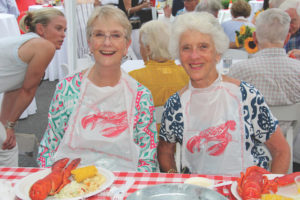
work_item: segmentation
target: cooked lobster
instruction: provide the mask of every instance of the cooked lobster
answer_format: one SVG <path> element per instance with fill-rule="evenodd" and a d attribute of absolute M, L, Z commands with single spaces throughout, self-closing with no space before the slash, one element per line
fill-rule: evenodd
<path fill-rule="evenodd" d="M 68 178 L 69 178 L 71 174 L 71 170 L 75 169 L 77 167 L 81 160 L 80 158 L 72 160 L 70 164 L 66 167 L 65 167 L 69 161 L 69 158 L 64 158 L 57 161 L 52 165 L 51 172 L 45 177 L 35 182 L 31 187 L 29 193 L 30 198 L 33 200 L 44 200 L 49 195 L 53 195 L 57 193 L 66 185 L 71 182 Z"/>
<path fill-rule="evenodd" d="M 278 185 L 279 186 L 283 186 L 288 185 L 294 183 L 294 179 L 295 177 L 300 175 L 300 172 L 297 172 L 290 174 L 285 175 L 281 177 L 277 177 L 271 180 L 270 180 L 265 176 L 262 175 L 266 174 L 270 174 L 270 172 L 264 169 L 257 166 L 252 166 L 248 168 L 247 169 L 245 175 L 242 171 L 241 176 L 238 180 L 237 193 L 241 196 L 243 200 L 258 199 L 260 199 L 262 194 L 267 194 L 271 191 L 275 193 L 277 192 Z"/>

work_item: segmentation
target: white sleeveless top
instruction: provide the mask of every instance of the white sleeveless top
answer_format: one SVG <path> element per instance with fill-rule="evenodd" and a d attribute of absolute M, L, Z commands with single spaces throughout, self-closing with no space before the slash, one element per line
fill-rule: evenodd
<path fill-rule="evenodd" d="M 23 62 L 19 57 L 18 54 L 18 50 L 21 45 L 33 38 L 36 38 L 41 37 L 35 33 L 31 32 L 17 37 L 9 37 L 1 38 L 0 41 L 0 93 L 20 88 L 22 86 L 27 69 L 28 65 L 28 64 Z"/>

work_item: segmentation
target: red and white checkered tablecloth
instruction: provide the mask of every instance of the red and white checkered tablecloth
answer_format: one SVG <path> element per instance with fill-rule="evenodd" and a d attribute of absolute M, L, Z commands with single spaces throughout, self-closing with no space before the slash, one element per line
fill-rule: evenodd
<path fill-rule="evenodd" d="M 119 187 L 124 184 L 125 184 L 128 178 L 134 178 L 135 182 L 127 192 L 124 199 L 130 194 L 136 191 L 145 187 L 158 184 L 171 183 L 183 183 L 187 179 L 193 177 L 205 177 L 214 180 L 215 184 L 225 181 L 234 181 L 238 178 L 234 177 L 226 176 L 200 175 L 196 174 L 178 174 L 156 173 L 150 173 L 128 172 L 113 172 L 116 178 L 112 186 Z M 3 179 L 9 181 L 14 185 L 18 181 L 24 177 L 30 174 L 43 170 L 42 168 L 12 168 L 0 167 L 0 179 Z M 231 193 L 230 188 L 231 184 L 223 187 L 216 188 L 216 191 L 222 194 L 229 199 L 235 199 Z M 110 192 L 110 188 L 109 188 L 95 196 L 89 198 L 89 200 L 102 199 L 106 199 L 108 200 L 112 198 Z"/>

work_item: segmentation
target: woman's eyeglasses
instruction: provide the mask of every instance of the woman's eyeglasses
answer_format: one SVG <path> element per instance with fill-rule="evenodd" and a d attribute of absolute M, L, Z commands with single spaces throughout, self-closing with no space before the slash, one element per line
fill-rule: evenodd
<path fill-rule="evenodd" d="M 94 37 L 102 42 L 103 42 L 107 39 L 111 40 L 109 41 L 113 43 L 114 43 L 118 42 L 124 38 L 124 35 L 123 34 L 118 32 L 114 33 L 108 33 L 98 32 L 96 33 L 91 34 L 94 36 L 92 37 Z"/>

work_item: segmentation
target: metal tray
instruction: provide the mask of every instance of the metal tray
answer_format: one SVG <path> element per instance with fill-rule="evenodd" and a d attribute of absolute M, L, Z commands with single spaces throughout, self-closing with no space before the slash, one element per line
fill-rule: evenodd
<path fill-rule="evenodd" d="M 226 200 L 226 198 L 217 192 L 207 188 L 195 185 L 187 184 L 171 183 L 169 184 L 161 184 L 147 187 L 137 191 L 128 196 L 127 200 L 181 200 Z"/>

